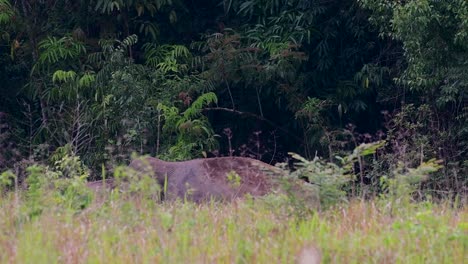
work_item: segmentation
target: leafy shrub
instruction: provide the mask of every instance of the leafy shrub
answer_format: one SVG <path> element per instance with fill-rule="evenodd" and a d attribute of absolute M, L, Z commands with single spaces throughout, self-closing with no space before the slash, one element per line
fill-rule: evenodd
<path fill-rule="evenodd" d="M 310 192 L 315 193 L 315 196 L 318 197 L 320 208 L 326 208 L 338 202 L 346 201 L 346 193 L 343 189 L 344 185 L 352 179 L 346 172 L 345 168 L 333 163 L 327 162 L 317 157 L 310 161 L 309 161 L 297 154 L 293 154 L 292 157 L 299 161 L 295 166 L 296 170 L 289 175 L 294 179 L 305 179 L 308 183 L 308 188 Z"/>
<path fill-rule="evenodd" d="M 0 195 L 13 186 L 15 179 L 16 181 L 16 175 L 10 170 L 9 170 L 2 172 L 0 175 Z"/>
<path fill-rule="evenodd" d="M 138 171 L 134 170 L 125 166 L 121 166 L 117 167 L 114 171 L 114 177 L 116 182 L 117 192 L 112 192 L 112 198 L 116 199 L 121 196 L 128 198 L 136 198 L 142 200 L 148 200 L 154 202 L 161 201 L 164 194 L 163 190 L 158 181 L 153 169 L 149 163 L 143 165 L 148 167 Z M 141 159 L 143 163 L 145 159 Z"/>
<path fill-rule="evenodd" d="M 310 161 L 295 153 L 290 153 L 294 159 L 298 161 L 295 165 L 295 171 L 288 174 L 287 178 L 293 181 L 299 179 L 305 180 L 308 184 L 304 184 L 300 191 L 300 196 L 314 196 L 319 203 L 319 208 L 327 208 L 337 203 L 347 201 L 347 194 L 346 190 L 350 189 L 350 184 L 356 180 L 356 175 L 353 174 L 352 166 L 356 162 L 360 163 L 362 157 L 374 154 L 375 152 L 385 144 L 385 140 L 372 143 L 362 144 L 355 148 L 353 152 L 349 155 L 344 157 L 335 157 L 341 164 L 331 163 L 317 157 Z M 286 183 L 287 189 L 291 190 L 291 184 Z M 286 163 L 281 165 L 285 169 Z M 294 195 L 297 199 L 297 194 L 292 193 Z"/>
<path fill-rule="evenodd" d="M 415 194 L 420 188 L 423 183 L 428 180 L 429 174 L 437 171 L 443 167 L 434 158 L 430 160 L 422 163 L 416 168 L 410 168 L 408 169 L 401 165 L 394 171 L 391 177 L 381 177 L 381 183 L 386 191 L 382 196 L 383 200 L 387 202 L 389 201 L 392 210 L 402 208 L 409 208 Z"/>
<path fill-rule="evenodd" d="M 90 205 L 93 197 L 91 191 L 87 188 L 86 184 L 89 173 L 88 169 L 84 166 L 79 157 L 66 155 L 55 162 L 55 167 L 51 169 L 50 167 L 39 165 L 34 165 L 27 168 L 28 176 L 26 180 L 28 187 L 26 191 L 26 205 L 29 217 L 33 217 L 42 213 L 47 208 L 53 206 L 68 210 L 80 210 L 85 208 Z"/>

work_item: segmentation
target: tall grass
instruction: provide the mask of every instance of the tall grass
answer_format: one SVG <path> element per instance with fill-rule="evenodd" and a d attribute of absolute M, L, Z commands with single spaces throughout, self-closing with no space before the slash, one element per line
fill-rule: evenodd
<path fill-rule="evenodd" d="M 142 199 L 110 198 L 79 212 L 54 206 L 46 207 L 41 214 L 31 217 L 21 208 L 22 199 L 16 202 L 12 193 L 0 198 L 0 263 L 292 263 L 304 261 L 305 256 L 314 259 L 320 259 L 324 263 L 463 263 L 468 258 L 468 212 L 466 208 L 456 209 L 448 203 L 436 204 L 427 203 L 413 204 L 399 210 L 389 210 L 385 201 L 353 201 L 307 217 L 299 217 L 285 200 L 277 196 L 255 200 L 247 199 L 228 204 L 218 203 L 197 204 L 176 202 L 170 203 L 157 203 Z"/>

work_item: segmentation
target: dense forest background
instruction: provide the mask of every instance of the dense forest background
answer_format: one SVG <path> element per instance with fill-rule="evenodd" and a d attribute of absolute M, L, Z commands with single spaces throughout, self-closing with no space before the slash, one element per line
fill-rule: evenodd
<path fill-rule="evenodd" d="M 467 191 L 468 105 L 468 5 L 466 0 L 199 0 L 0 0 L 0 170 L 13 169 L 20 171 L 32 163 L 52 164 L 66 154 L 79 157 L 98 179 L 101 169 L 111 170 L 116 164 L 128 162 L 132 153 L 149 154 L 169 160 L 231 155 L 252 157 L 270 163 L 286 160 L 288 152 L 296 152 L 310 159 L 319 156 L 333 162 L 338 162 L 336 157 L 350 152 L 362 143 L 385 140 L 385 146 L 372 155 L 360 159 L 353 171 L 361 182 L 378 188 L 379 180 L 397 170 L 407 170 L 431 159 L 438 159 L 444 168 L 431 176 L 425 186 L 440 193 Z"/>

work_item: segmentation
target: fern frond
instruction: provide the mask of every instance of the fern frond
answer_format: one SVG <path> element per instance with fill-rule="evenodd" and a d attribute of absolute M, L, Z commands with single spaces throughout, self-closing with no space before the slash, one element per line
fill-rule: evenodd
<path fill-rule="evenodd" d="M 76 72 L 72 71 L 67 71 L 59 70 L 54 73 L 52 78 L 53 82 L 69 82 L 75 80 L 76 76 L 77 76 Z"/>
<path fill-rule="evenodd" d="M 121 10 L 122 6 L 123 8 L 124 6 L 123 0 L 98 0 L 96 4 L 95 10 L 98 11 L 99 9 L 101 13 L 105 13 L 109 14 L 113 12 L 115 10 Z"/>
<path fill-rule="evenodd" d="M 91 73 L 86 73 L 80 78 L 78 83 L 79 87 L 90 87 L 93 82 L 94 84 L 95 78 L 95 74 Z"/>
<path fill-rule="evenodd" d="M 40 42 L 39 45 L 40 54 L 39 59 L 39 63 L 43 65 L 56 63 L 62 60 L 73 59 L 77 58 L 80 55 L 86 53 L 86 49 L 83 43 L 77 42 L 70 37 L 64 37 L 60 38 L 52 37 L 48 37 Z"/>
<path fill-rule="evenodd" d="M 295 116 L 296 118 L 305 117 L 311 120 L 312 120 L 319 117 L 320 115 L 320 111 L 322 111 L 327 103 L 327 101 L 325 100 L 321 100 L 317 98 L 308 98 L 308 99 L 304 104 L 300 110 L 296 112 Z"/>
<path fill-rule="evenodd" d="M 157 40 L 160 33 L 160 31 L 157 25 L 157 24 L 150 22 L 145 22 L 141 24 L 139 30 L 140 33 L 144 33 L 145 36 L 151 36 L 151 38 L 155 41 Z"/>
<path fill-rule="evenodd" d="M 120 42 L 124 45 L 121 45 L 125 48 L 135 45 L 138 41 L 138 36 L 134 34 L 132 35 L 131 35 L 127 37 L 123 40 Z"/>
<path fill-rule="evenodd" d="M 212 92 L 210 92 L 199 96 L 191 105 L 189 108 L 184 111 L 183 115 L 185 120 L 189 120 L 194 118 L 200 115 L 203 108 L 203 107 L 208 105 L 212 103 L 217 103 L 218 101 L 216 94 Z"/>
<path fill-rule="evenodd" d="M 8 24 L 11 20 L 14 15 L 15 12 L 9 0 L 0 0 L 0 24 Z"/>
<path fill-rule="evenodd" d="M 146 64 L 156 68 L 159 68 L 166 72 L 170 69 L 175 72 L 180 72 L 178 71 L 183 70 L 179 67 L 183 66 L 185 61 L 187 61 L 191 58 L 191 54 L 189 50 L 186 46 L 180 45 L 165 45 L 157 46 L 153 44 L 145 44 L 144 47 L 145 54 Z"/>

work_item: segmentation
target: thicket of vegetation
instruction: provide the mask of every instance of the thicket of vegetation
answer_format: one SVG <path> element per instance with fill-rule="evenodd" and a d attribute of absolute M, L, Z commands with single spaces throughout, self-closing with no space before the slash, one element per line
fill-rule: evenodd
<path fill-rule="evenodd" d="M 340 164 L 339 156 L 350 155 L 360 144 L 384 140 L 384 144 L 370 155 L 357 154 L 354 166 L 347 166 L 345 174 L 356 175 L 355 183 L 342 189 L 349 193 L 376 194 L 388 189 L 388 181 L 429 164 L 434 172 L 419 186 L 420 195 L 453 195 L 465 193 L 467 184 L 468 110 L 468 3 L 464 0 L 443 1 L 433 0 L 393 1 L 379 0 L 310 1 L 306 0 L 210 0 L 196 1 L 174 0 L 24 0 L 18 1 L 0 0 L 0 171 L 18 176 L 17 183 L 22 184 L 26 175 L 31 175 L 31 165 L 39 164 L 57 167 L 64 158 L 79 158 L 82 169 L 90 179 L 98 179 L 118 165 L 127 163 L 132 153 L 149 154 L 168 160 L 181 160 L 206 156 L 248 156 L 272 163 L 285 160 L 288 152 L 296 152 L 310 160 L 320 156 L 332 163 Z"/>
<path fill-rule="evenodd" d="M 0 0 L 0 263 L 74 263 L 268 263 L 272 260 L 281 263 L 440 263 L 462 263 L 467 259 L 468 105 L 468 1 L 459 0 L 127 0 Z M 197 205 L 189 201 L 160 201 L 166 186 L 160 186 L 155 178 L 124 166 L 136 155 L 153 155 L 168 161 L 220 156 L 243 156 L 278 164 L 280 190 L 261 197 L 245 197 L 226 204 L 215 200 Z M 87 186 L 89 180 L 114 177 L 115 189 L 94 192 Z M 239 189 L 241 178 L 234 170 L 226 175 L 226 181 Z"/>
<path fill-rule="evenodd" d="M 190 203 L 158 204 L 151 200 L 114 200 L 98 207 L 92 207 L 78 214 L 74 211 L 59 210 L 56 206 L 48 207 L 42 214 L 30 221 L 25 221 L 23 210 L 17 210 L 13 197 L 1 197 L 0 202 L 0 233 L 0 263 L 109 263 L 272 263 L 321 263 L 356 263 L 463 263 L 466 258 L 468 212 L 455 210 L 447 204 L 437 206 L 427 203 L 405 207 L 391 213 L 387 206 L 387 201 L 367 202 L 354 202 L 346 206 L 339 206 L 304 219 L 293 215 L 278 197 L 264 201 L 250 201 L 220 205 L 216 203 L 200 205 Z"/>
<path fill-rule="evenodd" d="M 354 199 L 346 203 L 336 203 L 347 198 L 342 188 L 346 181 L 342 174 L 343 168 L 317 159 L 311 161 L 303 160 L 301 168 L 290 175 L 291 177 L 308 176 L 310 181 L 318 184 L 305 186 L 312 189 L 302 193 L 274 193 L 257 198 L 246 197 L 227 204 L 213 200 L 206 203 L 196 204 L 189 201 L 168 201 L 158 202 L 158 185 L 153 177 L 140 177 L 124 166 L 115 169 L 114 178 L 121 180 L 116 189 L 93 192 L 85 186 L 88 173 L 78 158 L 68 156 L 57 162 L 54 169 L 36 165 L 28 168 L 28 189 L 17 189 L 13 192 L 3 192 L 14 175 L 10 173 L 3 173 L 0 178 L 0 263 L 24 262 L 47 263 L 99 263 L 103 262 L 122 263 L 269 263 L 273 261 L 283 263 L 461 263 L 466 259 L 468 211 L 459 197 L 434 203 L 428 196 L 425 202 L 414 203 L 412 199 L 418 190 L 418 179 L 434 170 L 434 164 L 427 164 L 397 176 L 388 182 L 388 192 L 369 201 Z M 288 177 L 284 184 L 286 188 L 291 181 Z"/>

